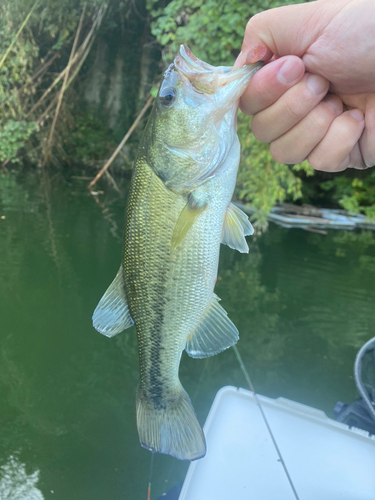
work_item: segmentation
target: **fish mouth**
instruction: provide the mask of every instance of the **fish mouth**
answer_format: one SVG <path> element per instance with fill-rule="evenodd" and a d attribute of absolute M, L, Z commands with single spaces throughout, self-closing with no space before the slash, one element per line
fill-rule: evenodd
<path fill-rule="evenodd" d="M 234 94 L 238 93 L 237 86 L 245 89 L 253 74 L 261 68 L 265 63 L 261 62 L 250 64 L 234 70 L 229 66 L 221 66 L 215 67 L 197 58 L 187 46 L 181 45 L 179 51 L 174 60 L 174 66 L 182 80 L 191 84 L 198 93 L 211 95 L 216 94 L 225 87 L 231 86 Z M 235 82 L 237 82 L 237 85 L 229 85 Z M 234 98 L 238 98 L 241 93 Z"/>

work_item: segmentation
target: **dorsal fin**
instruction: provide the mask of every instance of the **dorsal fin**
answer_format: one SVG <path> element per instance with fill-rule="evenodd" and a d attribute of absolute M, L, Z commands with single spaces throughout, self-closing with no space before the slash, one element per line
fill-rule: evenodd
<path fill-rule="evenodd" d="M 92 317 L 93 325 L 97 331 L 108 337 L 112 337 L 130 327 L 134 324 L 129 312 L 124 286 L 122 270 L 121 266 L 115 278 L 102 297 L 95 310 Z"/>
<path fill-rule="evenodd" d="M 245 237 L 247 235 L 253 235 L 254 230 L 246 214 L 231 202 L 228 206 L 225 216 L 222 232 L 222 236 L 221 243 L 228 245 L 231 248 L 237 250 L 242 253 L 248 253 L 249 249 Z"/>
<path fill-rule="evenodd" d="M 226 311 L 220 306 L 218 298 L 214 293 L 211 302 L 202 318 L 201 322 L 195 331 L 187 339 L 185 350 L 191 357 L 198 358 L 203 358 L 212 356 L 236 344 L 239 338 L 238 331 L 236 327 L 228 317 Z"/>

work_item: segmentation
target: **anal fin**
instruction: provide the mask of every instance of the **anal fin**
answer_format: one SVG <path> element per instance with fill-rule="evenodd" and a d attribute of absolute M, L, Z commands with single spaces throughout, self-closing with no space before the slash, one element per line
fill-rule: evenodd
<path fill-rule="evenodd" d="M 228 245 L 231 248 L 237 250 L 242 253 L 248 253 L 249 249 L 246 241 L 245 236 L 253 234 L 254 230 L 246 214 L 242 210 L 232 203 L 230 203 L 227 209 L 223 226 L 221 243 Z"/>
<path fill-rule="evenodd" d="M 220 306 L 218 297 L 214 293 L 212 299 L 199 325 L 192 335 L 187 338 L 185 350 L 189 356 L 196 358 L 203 358 L 212 356 L 236 344 L 239 338 L 238 331 L 236 327 L 228 317 L 226 311 Z"/>
<path fill-rule="evenodd" d="M 112 337 L 116 335 L 134 324 L 129 312 L 123 281 L 122 268 L 121 266 L 115 278 L 102 297 L 94 311 L 92 319 L 94 328 L 99 332 L 108 337 Z"/>

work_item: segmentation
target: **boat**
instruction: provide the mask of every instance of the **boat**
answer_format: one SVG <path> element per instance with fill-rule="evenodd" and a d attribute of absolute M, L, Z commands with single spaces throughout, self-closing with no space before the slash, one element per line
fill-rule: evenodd
<path fill-rule="evenodd" d="M 342 230 L 352 230 L 356 229 L 375 230 L 375 221 L 368 219 L 365 215 L 361 214 L 352 213 L 342 209 L 319 208 L 306 204 L 301 206 L 288 203 L 280 203 L 272 208 L 266 219 L 284 228 L 298 228 L 323 234 L 326 234 L 325 230 L 329 229 Z M 234 203 L 249 215 L 253 215 L 256 211 L 255 207 L 238 202 Z"/>
<path fill-rule="evenodd" d="M 227 386 L 220 389 L 216 396 L 204 426 L 207 443 L 207 454 L 204 459 L 191 463 L 180 494 L 179 500 L 366 500 L 375 500 L 375 437 L 367 432 L 330 419 L 321 411 L 283 398 L 273 399 L 255 394 L 245 389 Z"/>
<path fill-rule="evenodd" d="M 372 397 L 373 389 L 362 382 L 362 361 L 370 353 L 375 361 L 375 338 L 367 342 L 357 354 L 354 371 L 356 384 L 361 395 L 361 399 L 349 405 L 341 404 L 341 422 L 328 418 L 323 411 L 283 398 L 272 399 L 255 393 L 254 390 L 225 386 L 218 391 L 207 417 L 204 427 L 207 443 L 207 455 L 202 459 L 191 463 L 184 482 L 161 496 L 160 500 L 342 500 L 375 500 L 375 435 L 364 429 L 370 424 L 370 431 L 375 425 L 375 404 Z M 354 413 L 356 417 L 355 423 L 366 427 L 361 428 L 345 423 L 345 417 L 352 425 Z M 247 383 L 252 387 L 251 381 L 245 372 Z"/>

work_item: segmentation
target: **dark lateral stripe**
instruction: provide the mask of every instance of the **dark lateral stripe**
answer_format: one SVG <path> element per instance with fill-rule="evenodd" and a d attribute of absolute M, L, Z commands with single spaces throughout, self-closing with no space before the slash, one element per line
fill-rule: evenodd
<path fill-rule="evenodd" d="M 148 214 L 153 213 L 153 205 L 156 201 L 157 196 L 153 191 L 153 178 L 140 170 L 133 177 L 133 187 L 129 201 L 131 208 L 127 213 L 124 261 L 126 273 L 125 277 L 128 296 L 133 298 L 129 304 L 137 330 L 139 347 L 141 379 L 140 386 L 150 403 L 156 408 L 163 408 L 163 390 L 165 386 L 165 378 L 162 374 L 161 368 L 162 344 L 162 336 L 164 321 L 164 311 L 166 291 L 166 269 L 169 263 L 169 242 L 162 238 L 156 242 L 151 238 L 148 232 L 153 222 Z M 148 266 L 148 274 L 154 274 L 152 282 L 145 282 L 143 270 L 143 266 Z M 146 253 L 144 247 L 148 249 Z"/>

